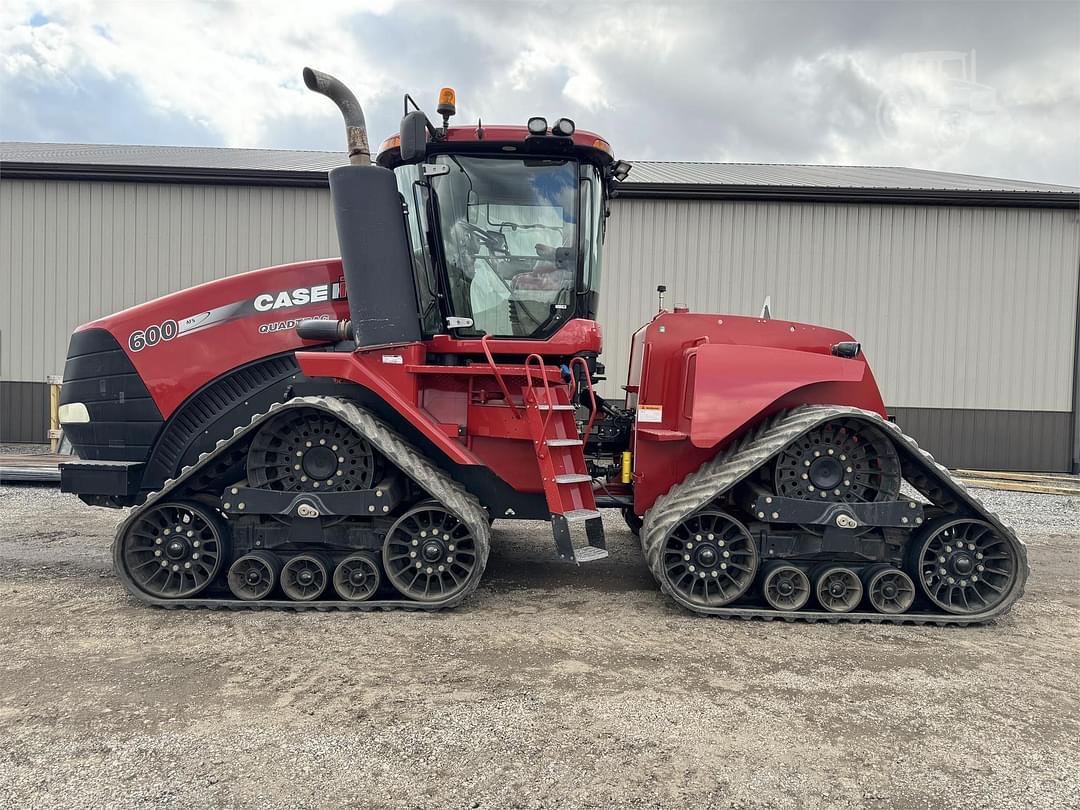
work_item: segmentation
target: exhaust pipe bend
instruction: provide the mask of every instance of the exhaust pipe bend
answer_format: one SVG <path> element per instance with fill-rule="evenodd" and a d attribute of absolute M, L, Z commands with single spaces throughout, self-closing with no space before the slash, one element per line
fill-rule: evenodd
<path fill-rule="evenodd" d="M 344 119 L 346 130 L 348 153 L 350 163 L 356 165 L 371 165 L 370 150 L 367 135 L 365 118 L 361 107 L 355 96 L 344 83 L 330 75 L 308 67 L 303 67 L 304 84 L 311 90 L 327 97 L 337 105 Z"/>

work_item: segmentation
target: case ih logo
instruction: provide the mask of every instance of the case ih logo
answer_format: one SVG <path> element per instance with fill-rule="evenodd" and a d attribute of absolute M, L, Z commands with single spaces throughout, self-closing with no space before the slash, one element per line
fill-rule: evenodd
<path fill-rule="evenodd" d="M 324 284 L 273 293 L 264 293 L 257 296 L 254 300 L 254 308 L 261 313 L 285 308 L 301 306 L 309 304 L 344 299 L 346 296 L 345 283 L 340 281 L 332 284 Z"/>
<path fill-rule="evenodd" d="M 323 302 L 346 299 L 346 286 L 343 280 L 335 282 L 258 295 L 254 300 L 247 299 L 230 303 L 175 320 L 171 319 L 136 330 L 129 335 L 128 347 L 131 352 L 138 352 L 189 334 L 228 322 L 252 316 L 253 312 L 265 312 Z M 265 324 L 258 328 L 263 335 L 295 326 L 296 320 Z M 329 315 L 315 316 L 329 319 Z"/>

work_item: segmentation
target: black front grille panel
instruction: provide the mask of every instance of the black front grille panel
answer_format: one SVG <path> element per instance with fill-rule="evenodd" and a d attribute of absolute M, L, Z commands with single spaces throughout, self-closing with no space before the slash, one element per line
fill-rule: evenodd
<path fill-rule="evenodd" d="M 141 378 L 114 337 L 105 329 L 87 329 L 73 334 L 70 341 L 59 404 L 82 403 L 86 406 L 90 419 L 89 423 L 64 424 L 64 430 L 79 457 L 89 460 L 145 461 L 163 422 L 160 413 Z"/>

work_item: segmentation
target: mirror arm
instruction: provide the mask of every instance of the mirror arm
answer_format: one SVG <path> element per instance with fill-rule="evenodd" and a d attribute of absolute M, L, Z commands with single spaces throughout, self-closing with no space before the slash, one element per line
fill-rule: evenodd
<path fill-rule="evenodd" d="M 405 93 L 403 106 L 404 108 L 403 115 L 409 114 L 409 107 L 410 103 L 417 112 L 423 112 L 415 100 L 407 93 Z M 433 140 L 438 140 L 442 132 L 434 126 L 427 117 L 425 112 L 424 117 L 426 129 L 431 136 Z"/>

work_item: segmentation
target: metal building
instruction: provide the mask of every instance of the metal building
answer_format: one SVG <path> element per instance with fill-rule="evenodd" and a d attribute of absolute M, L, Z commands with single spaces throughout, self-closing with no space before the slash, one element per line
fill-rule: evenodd
<path fill-rule="evenodd" d="M 684 303 L 697 311 L 757 314 L 768 295 L 774 317 L 820 323 L 848 330 L 864 344 L 890 409 L 903 427 L 953 467 L 1080 471 L 1080 188 L 896 168 L 639 162 L 611 208 L 602 308 L 609 395 L 616 395 L 624 375 L 630 333 L 656 310 L 656 284 L 668 286 L 668 303 Z M 337 255 L 325 171 L 344 161 L 338 153 L 192 148 L 3 143 L 0 154 L 0 442 L 42 441 L 47 427 L 47 376 L 61 373 L 69 332 L 78 324 L 171 291 L 231 273 L 294 260 Z"/>

